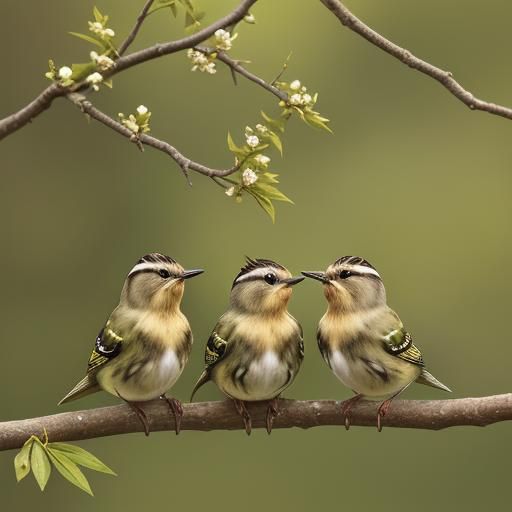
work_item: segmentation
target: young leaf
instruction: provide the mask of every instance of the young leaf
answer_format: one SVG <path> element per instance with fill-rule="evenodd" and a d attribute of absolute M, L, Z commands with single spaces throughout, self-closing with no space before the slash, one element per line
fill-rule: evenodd
<path fill-rule="evenodd" d="M 95 5 L 93 9 L 93 14 L 96 22 L 103 22 L 103 16 L 99 10 Z"/>
<path fill-rule="evenodd" d="M 247 189 L 248 192 L 255 198 L 258 203 L 262 208 L 270 217 L 273 223 L 275 223 L 275 209 L 270 199 L 259 193 L 253 189 Z"/>
<path fill-rule="evenodd" d="M 285 124 L 286 120 L 284 119 L 276 119 L 272 118 L 265 113 L 266 112 L 261 111 L 261 114 L 267 125 L 282 132 L 282 134 L 285 130 Z"/>
<path fill-rule="evenodd" d="M 91 453 L 78 446 L 62 443 L 50 443 L 47 448 L 54 452 L 59 452 L 75 463 L 87 468 L 100 472 L 116 476 L 116 473 Z"/>
<path fill-rule="evenodd" d="M 231 152 L 242 159 L 248 155 L 250 153 L 246 149 L 238 147 L 234 142 L 229 132 L 228 131 L 227 139 L 228 147 Z"/>
<path fill-rule="evenodd" d="M 71 483 L 92 496 L 94 495 L 86 478 L 82 472 L 74 462 L 60 452 L 58 451 L 54 451 L 50 448 L 48 451 L 51 461 L 60 474 Z"/>
<path fill-rule="evenodd" d="M 88 63 L 77 63 L 71 65 L 72 71 L 72 79 L 75 81 L 79 81 L 86 78 L 90 74 L 96 69 L 95 64 L 90 62 Z"/>
<path fill-rule="evenodd" d="M 95 45 L 99 47 L 103 50 L 104 49 L 104 45 L 99 41 L 93 37 L 85 34 L 74 32 L 67 32 L 71 35 L 86 41 Z"/>
<path fill-rule="evenodd" d="M 268 135 L 271 141 L 278 150 L 280 153 L 282 157 L 283 154 L 283 149 L 281 141 L 279 137 L 275 132 L 269 131 Z"/>
<path fill-rule="evenodd" d="M 20 451 L 16 456 L 14 460 L 14 463 L 16 478 L 18 482 L 24 478 L 29 474 L 31 466 L 30 463 L 30 456 L 33 440 L 32 436 L 25 443 Z"/>
<path fill-rule="evenodd" d="M 32 471 L 37 482 L 41 490 L 43 492 L 50 476 L 51 472 L 51 466 L 46 452 L 40 442 L 34 441 L 31 454 L 31 465 Z"/>
<path fill-rule="evenodd" d="M 290 203 L 294 204 L 292 200 L 285 195 L 275 187 L 271 185 L 263 183 L 258 182 L 256 185 L 256 189 L 262 193 L 265 197 L 271 200 L 276 200 Z"/>

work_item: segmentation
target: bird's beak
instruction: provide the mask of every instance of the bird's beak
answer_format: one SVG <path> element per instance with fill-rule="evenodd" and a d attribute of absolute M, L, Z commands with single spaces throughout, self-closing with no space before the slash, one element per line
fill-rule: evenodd
<path fill-rule="evenodd" d="M 205 271 L 202 269 L 193 269 L 191 270 L 185 270 L 180 278 L 184 280 L 187 279 L 188 279 L 203 273 Z"/>
<path fill-rule="evenodd" d="M 305 276 L 319 281 L 325 284 L 327 284 L 331 281 L 327 278 L 324 272 L 314 271 L 302 271 L 301 273 Z"/>
<path fill-rule="evenodd" d="M 304 277 L 300 276 L 297 276 L 281 280 L 281 283 L 283 283 L 287 285 L 288 286 L 292 286 L 304 280 Z"/>

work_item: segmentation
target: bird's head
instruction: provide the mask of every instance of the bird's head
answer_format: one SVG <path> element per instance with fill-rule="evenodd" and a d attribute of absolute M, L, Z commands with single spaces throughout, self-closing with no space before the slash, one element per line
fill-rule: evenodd
<path fill-rule="evenodd" d="M 384 285 L 376 269 L 366 260 L 357 256 L 345 256 L 338 259 L 328 267 L 325 272 L 311 271 L 303 271 L 302 275 L 320 281 L 324 286 L 324 293 L 331 308 L 344 311 L 356 311 L 373 308 L 386 303 L 386 297 Z"/>
<path fill-rule="evenodd" d="M 301 276 L 295 277 L 283 266 L 273 261 L 266 259 L 255 259 L 247 258 L 247 263 L 240 271 L 234 280 L 231 292 L 231 305 L 241 311 L 262 314 L 278 314 L 286 310 L 292 291 L 292 286 L 305 278 Z"/>
<path fill-rule="evenodd" d="M 172 258 L 158 253 L 153 253 L 143 256 L 131 270 L 126 279 L 121 296 L 121 303 L 131 308 L 160 313 L 166 313 L 179 308 L 184 290 L 184 281 L 202 273 L 203 269 L 186 270 Z"/>

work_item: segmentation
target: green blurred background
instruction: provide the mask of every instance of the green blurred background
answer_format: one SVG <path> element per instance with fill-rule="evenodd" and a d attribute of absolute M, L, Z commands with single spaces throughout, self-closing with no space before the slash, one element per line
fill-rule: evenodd
<path fill-rule="evenodd" d="M 149 148 L 143 155 L 123 138 L 92 121 L 89 125 L 71 104 L 60 99 L 38 120 L 1 142 L 2 185 L 0 190 L 2 351 L 0 420 L 19 419 L 58 412 L 56 403 L 84 371 L 94 337 L 116 302 L 126 273 L 140 256 L 153 250 L 170 254 L 188 267 L 205 266 L 207 273 L 187 285 L 183 308 L 193 327 L 196 342 L 191 360 L 174 392 L 185 401 L 202 366 L 204 341 L 226 305 L 231 282 L 246 255 L 274 258 L 294 271 L 323 268 L 342 254 L 366 256 L 383 275 L 391 305 L 399 312 L 421 348 L 431 371 L 454 390 L 454 398 L 510 392 L 510 318 L 512 180 L 511 121 L 481 113 L 472 113 L 435 82 L 405 67 L 343 27 L 318 1 L 260 1 L 253 10 L 259 24 L 241 27 L 231 55 L 254 61 L 249 68 L 269 79 L 275 76 L 289 52 L 294 50 L 286 80 L 299 79 L 319 95 L 318 110 L 332 120 L 333 136 L 316 131 L 293 119 L 285 135 L 285 158 L 271 153 L 273 168 L 281 173 L 282 189 L 297 205 L 279 204 L 275 226 L 249 197 L 239 206 L 208 179 L 194 174 L 191 189 L 172 160 Z M 86 511 L 207 508 L 211 511 L 326 508 L 387 511 L 412 507 L 416 510 L 501 508 L 507 495 L 510 471 L 510 425 L 504 423 L 486 428 L 455 428 L 440 432 L 363 428 L 328 427 L 311 430 L 255 431 L 249 439 L 243 431 L 165 433 L 127 435 L 80 443 L 118 471 L 119 478 L 89 473 L 95 496 L 94 500 L 54 475 L 42 496 L 31 477 L 17 486 L 12 465 L 14 451 L 0 454 L 0 500 L 2 510 Z M 246 124 L 256 123 L 260 109 L 276 113 L 275 98 L 242 78 L 236 88 L 222 65 L 214 77 L 191 72 L 185 54 L 176 54 L 132 69 L 115 78 L 113 91 L 103 89 L 92 98 L 107 113 L 129 112 L 142 102 L 152 110 L 152 131 L 198 161 L 220 168 L 232 164 L 225 142 L 228 129 L 240 139 Z M 432 2 L 350 0 L 347 5 L 371 26 L 424 58 L 450 71 L 470 90 L 485 99 L 511 105 L 510 28 L 511 5 L 501 1 Z M 43 77 L 49 56 L 60 65 L 83 61 L 91 48 L 65 34 L 68 30 L 85 31 L 94 1 L 2 1 L 0 115 L 23 106 L 48 84 Z M 297 287 L 290 308 L 305 326 L 306 362 L 286 397 L 343 399 L 350 395 L 328 370 L 316 347 L 315 328 L 326 306 L 319 287 L 311 281 Z M 134 48 L 179 37 L 184 27 L 164 10 L 147 21 Z M 119 35 L 126 34 L 144 1 L 97 0 Z M 204 2 L 208 23 L 234 6 L 235 1 Z M 99 393 L 65 408 L 86 408 L 115 403 L 114 398 Z M 414 385 L 405 394 L 405 398 L 447 398 L 440 392 Z M 197 399 L 221 399 L 213 385 L 206 386 Z"/>

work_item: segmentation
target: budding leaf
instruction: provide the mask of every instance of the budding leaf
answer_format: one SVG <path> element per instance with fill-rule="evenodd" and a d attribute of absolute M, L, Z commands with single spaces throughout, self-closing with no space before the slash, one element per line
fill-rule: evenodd
<path fill-rule="evenodd" d="M 86 34 L 79 33 L 75 32 L 67 32 L 71 35 L 78 38 L 86 41 L 95 45 L 99 47 L 103 50 L 104 48 L 104 44 L 95 38 Z"/>
<path fill-rule="evenodd" d="M 33 443 L 31 454 L 31 467 L 35 478 L 41 490 L 43 492 L 51 473 L 51 465 L 45 450 L 39 441 L 35 440 Z"/>
<path fill-rule="evenodd" d="M 259 180 L 255 187 L 255 189 L 267 198 L 271 200 L 276 200 L 290 203 L 294 204 L 292 200 L 285 195 L 275 187 L 269 184 L 261 183 Z"/>
<path fill-rule="evenodd" d="M 261 114 L 267 125 L 283 133 L 285 130 L 285 126 L 286 120 L 284 119 L 276 119 L 272 118 L 265 113 L 266 112 L 261 111 Z"/>
<path fill-rule="evenodd" d="M 93 496 L 89 483 L 83 473 L 73 461 L 61 452 L 54 450 L 49 446 L 48 451 L 51 461 L 60 474 L 71 483 L 90 495 Z"/>
<path fill-rule="evenodd" d="M 31 466 L 30 465 L 30 457 L 33 440 L 33 438 L 29 438 L 25 443 L 22 448 L 16 456 L 14 460 L 14 463 L 16 478 L 18 482 L 24 478 L 29 474 Z"/>
<path fill-rule="evenodd" d="M 47 446 L 53 453 L 57 452 L 63 455 L 75 463 L 87 468 L 100 472 L 116 476 L 116 473 L 91 453 L 78 446 L 62 443 L 51 443 Z"/>
<path fill-rule="evenodd" d="M 270 140 L 278 150 L 280 153 L 282 157 L 283 154 L 283 150 L 282 143 L 279 137 L 275 132 L 269 131 L 268 135 L 270 139 Z"/>
<path fill-rule="evenodd" d="M 248 192 L 255 198 L 258 203 L 262 208 L 270 217 L 273 223 L 275 223 L 275 209 L 270 199 L 269 199 L 254 189 L 247 189 Z"/>

